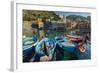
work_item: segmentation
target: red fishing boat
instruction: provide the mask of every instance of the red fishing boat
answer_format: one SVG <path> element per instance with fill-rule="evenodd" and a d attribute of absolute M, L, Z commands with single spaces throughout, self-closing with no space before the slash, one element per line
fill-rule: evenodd
<path fill-rule="evenodd" d="M 73 42 L 78 43 L 82 42 L 82 40 L 83 40 L 81 36 L 73 35 L 67 35 L 67 34 L 63 36 L 64 38 L 68 39 Z"/>

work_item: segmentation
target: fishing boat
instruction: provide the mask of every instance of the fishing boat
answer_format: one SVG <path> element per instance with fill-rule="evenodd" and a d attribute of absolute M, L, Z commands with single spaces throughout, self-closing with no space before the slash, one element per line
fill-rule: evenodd
<path fill-rule="evenodd" d="M 42 39 L 37 45 L 36 48 L 36 53 L 41 53 L 41 49 L 44 48 L 44 42 L 47 43 L 49 43 L 51 46 L 52 51 L 54 51 L 54 50 L 56 46 L 56 44 L 53 39 L 47 38 Z"/>
<path fill-rule="evenodd" d="M 36 36 L 31 36 L 33 37 L 27 37 L 27 38 L 23 40 L 23 46 L 32 45 L 34 45 L 35 46 L 39 40 L 38 39 Z"/>
<path fill-rule="evenodd" d="M 33 36 L 34 37 L 29 37 L 23 40 L 23 57 L 24 61 L 29 55 L 30 57 L 30 55 L 35 49 L 35 47 L 39 41 L 37 37 Z"/>
<path fill-rule="evenodd" d="M 35 53 L 39 55 L 45 55 L 44 51 L 43 51 L 45 47 L 46 49 L 46 47 L 49 42 L 50 48 L 48 49 L 52 50 L 50 52 L 52 53 L 50 53 L 52 56 L 52 61 L 54 57 L 54 55 L 53 57 L 56 46 L 56 43 L 53 39 L 49 38 L 44 38 L 36 45 L 35 49 Z M 45 45 L 44 46 L 44 44 L 45 44 Z"/>
<path fill-rule="evenodd" d="M 83 41 L 81 40 L 83 40 L 81 36 L 75 35 L 65 35 L 64 38 L 66 38 L 73 42 L 78 43 Z"/>
<path fill-rule="evenodd" d="M 70 52 L 74 52 L 74 51 L 77 46 L 78 45 L 74 43 L 69 40 L 62 37 L 55 37 L 55 39 L 57 43 L 60 47 L 66 51 Z"/>

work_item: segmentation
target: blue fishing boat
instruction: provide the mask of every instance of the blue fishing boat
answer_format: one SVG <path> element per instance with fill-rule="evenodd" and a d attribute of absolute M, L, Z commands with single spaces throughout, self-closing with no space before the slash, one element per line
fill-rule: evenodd
<path fill-rule="evenodd" d="M 31 36 L 33 37 L 27 37 L 27 38 L 23 40 L 23 46 L 34 45 L 35 46 L 37 44 L 38 40 L 39 39 L 35 36 Z"/>
<path fill-rule="evenodd" d="M 50 45 L 49 50 L 49 54 L 51 54 L 52 58 L 53 61 L 54 57 L 54 52 L 56 47 L 56 43 L 53 39 L 49 38 L 44 38 L 36 45 L 35 50 L 36 55 L 40 56 L 43 56 L 47 54 L 43 52 L 45 51 L 43 51 L 46 47 L 48 43 Z M 44 46 L 44 44 L 45 44 L 45 45 Z M 38 56 L 36 56 L 36 57 L 37 57 Z"/>
<path fill-rule="evenodd" d="M 39 41 L 37 37 L 33 36 L 34 37 L 29 37 L 23 40 L 23 58 L 26 59 L 31 53 L 32 52 L 35 50 L 35 47 Z"/>
<path fill-rule="evenodd" d="M 54 51 L 55 47 L 56 47 L 56 43 L 54 42 L 55 41 L 49 38 L 45 38 L 43 39 L 37 44 L 36 49 L 36 53 L 41 53 L 41 50 L 44 46 L 44 42 L 47 43 L 49 43 L 51 46 L 52 51 Z"/>
<path fill-rule="evenodd" d="M 77 46 L 77 44 L 72 42 L 69 40 L 62 37 L 55 37 L 55 39 L 57 43 L 60 47 L 66 51 L 70 52 L 74 52 L 74 51 Z"/>

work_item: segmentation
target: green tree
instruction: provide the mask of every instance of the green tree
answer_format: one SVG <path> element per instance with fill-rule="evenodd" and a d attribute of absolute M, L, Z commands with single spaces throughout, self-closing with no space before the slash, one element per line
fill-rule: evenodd
<path fill-rule="evenodd" d="M 52 11 L 44 11 L 30 10 L 23 10 L 23 20 L 29 21 L 33 20 L 37 20 L 39 18 L 47 19 L 51 19 L 52 17 L 52 20 L 59 20 L 61 18 L 57 15 L 56 14 L 56 13 Z"/>

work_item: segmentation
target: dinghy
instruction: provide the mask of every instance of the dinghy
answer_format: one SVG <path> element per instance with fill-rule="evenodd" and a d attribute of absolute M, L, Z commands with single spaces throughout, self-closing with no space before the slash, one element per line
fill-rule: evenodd
<path fill-rule="evenodd" d="M 74 51 L 77 46 L 77 45 L 69 40 L 62 37 L 55 37 L 55 39 L 59 46 L 66 51 L 70 52 L 74 52 Z"/>
<path fill-rule="evenodd" d="M 26 59 L 29 55 L 30 57 L 31 52 L 35 50 L 35 47 L 39 41 L 37 37 L 33 36 L 34 37 L 29 37 L 23 40 L 23 59 Z"/>
<path fill-rule="evenodd" d="M 77 35 L 65 35 L 64 38 L 66 38 L 73 42 L 77 43 L 82 42 L 82 37 Z"/>
<path fill-rule="evenodd" d="M 39 60 L 41 56 L 43 56 L 47 55 L 48 56 L 44 51 L 46 49 L 47 51 L 47 48 L 46 48 L 48 44 L 50 45 L 49 49 L 49 53 L 47 54 L 50 54 L 52 58 L 52 61 L 54 57 L 53 57 L 56 46 L 56 43 L 53 39 L 49 38 L 44 38 L 36 45 L 35 49 L 36 57 L 35 58 L 39 57 L 37 58 L 39 59 L 35 61 L 38 61 Z"/>

